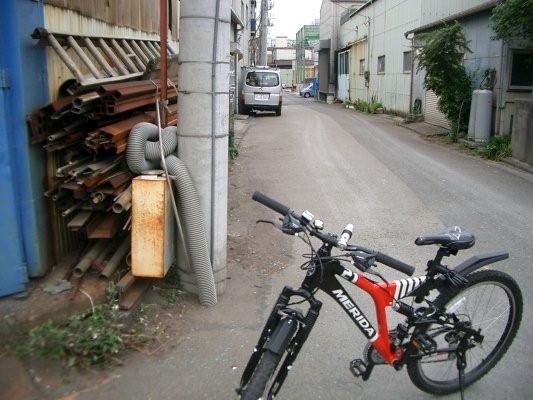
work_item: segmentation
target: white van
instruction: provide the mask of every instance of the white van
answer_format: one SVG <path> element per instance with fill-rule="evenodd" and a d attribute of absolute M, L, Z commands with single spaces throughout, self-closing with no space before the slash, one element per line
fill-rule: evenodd
<path fill-rule="evenodd" d="M 248 67 L 244 69 L 242 76 L 241 95 L 239 103 L 239 109 L 241 113 L 246 114 L 253 110 L 264 111 L 274 111 L 277 116 L 281 115 L 282 103 L 282 84 L 279 68 L 263 67 L 256 66 L 254 67 Z"/>

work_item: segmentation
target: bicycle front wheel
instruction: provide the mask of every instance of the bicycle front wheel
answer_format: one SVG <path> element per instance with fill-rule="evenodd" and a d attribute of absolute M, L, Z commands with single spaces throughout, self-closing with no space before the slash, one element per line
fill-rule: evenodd
<path fill-rule="evenodd" d="M 478 380 L 493 368 L 507 351 L 517 333 L 520 324 L 523 308 L 521 291 L 514 279 L 501 271 L 485 270 L 470 274 L 467 278 L 469 282 L 465 288 L 451 288 L 444 291 L 435 299 L 435 306 L 445 307 L 446 312 L 455 314 L 460 320 L 470 322 L 472 329 L 479 330 L 483 338 L 481 344 L 470 340 L 473 347 L 466 351 L 466 366 L 463 384 L 465 388 Z M 431 394 L 449 394 L 460 390 L 459 375 L 457 365 L 456 352 L 438 352 L 408 361 L 407 368 L 410 379 L 420 389 Z M 426 332 L 437 344 L 437 349 L 452 349 L 457 346 L 460 339 L 460 331 L 434 324 L 430 326 Z"/>
<path fill-rule="evenodd" d="M 269 350 L 265 350 L 250 380 L 242 392 L 240 399 L 243 400 L 252 400 L 265 399 L 264 394 L 267 384 L 271 378 L 281 359 L 281 356 Z"/>

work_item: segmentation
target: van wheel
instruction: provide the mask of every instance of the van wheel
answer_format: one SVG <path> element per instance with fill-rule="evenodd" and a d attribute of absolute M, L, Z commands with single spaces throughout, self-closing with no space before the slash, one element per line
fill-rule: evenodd
<path fill-rule="evenodd" d="M 280 116 L 281 114 L 281 106 L 279 106 L 275 111 L 276 116 Z"/>

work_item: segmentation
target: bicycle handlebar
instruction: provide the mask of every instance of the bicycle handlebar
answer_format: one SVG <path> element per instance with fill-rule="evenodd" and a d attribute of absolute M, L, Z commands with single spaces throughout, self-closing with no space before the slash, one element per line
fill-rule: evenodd
<path fill-rule="evenodd" d="M 415 268 L 411 266 L 393 258 L 382 253 L 376 252 L 376 261 L 388 266 L 394 269 L 407 275 L 412 276 L 415 271 Z"/>
<path fill-rule="evenodd" d="M 256 191 L 253 194 L 252 199 L 260 203 L 284 216 L 290 213 L 291 209 L 288 207 L 265 195 L 260 192 Z"/>
<path fill-rule="evenodd" d="M 291 214 L 306 225 L 307 221 L 301 221 L 302 217 L 290 208 L 267 196 L 256 190 L 253 194 L 252 199 L 260 203 L 284 216 Z M 415 268 L 391 257 L 379 252 L 376 252 L 357 246 L 358 249 L 370 254 L 375 254 L 377 263 L 379 262 L 407 275 L 412 276 L 415 270 Z M 333 245 L 343 250 L 346 249 L 348 240 L 350 239 L 353 231 L 353 224 L 348 224 L 343 231 L 339 240 L 336 240 L 334 236 L 322 234 L 315 229 L 311 234 L 318 237 L 322 241 Z"/>

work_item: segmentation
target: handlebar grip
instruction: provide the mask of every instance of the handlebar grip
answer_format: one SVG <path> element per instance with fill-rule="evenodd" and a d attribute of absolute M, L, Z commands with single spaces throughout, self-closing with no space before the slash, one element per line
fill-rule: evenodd
<path fill-rule="evenodd" d="M 388 266 L 394 269 L 407 275 L 412 276 L 415 270 L 415 268 L 411 266 L 393 258 L 382 253 L 377 252 L 376 257 L 376 261 Z"/>
<path fill-rule="evenodd" d="M 253 194 L 252 199 L 260 203 L 284 216 L 290 213 L 290 208 L 265 195 L 260 192 L 256 191 Z"/>

